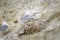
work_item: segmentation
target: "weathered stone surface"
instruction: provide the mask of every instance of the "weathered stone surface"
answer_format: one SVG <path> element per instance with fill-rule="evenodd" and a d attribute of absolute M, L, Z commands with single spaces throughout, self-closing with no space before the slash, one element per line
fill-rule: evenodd
<path fill-rule="evenodd" d="M 1 40 L 60 40 L 60 0 L 0 0 L 0 25 L 2 25 L 3 20 L 4 21 L 7 21 L 9 25 L 8 27 L 10 28 L 10 32 L 9 32 L 5 35 L 3 35 L 0 31 L 0 36 L 1 34 L 0 39 Z M 39 29 L 39 32 L 36 32 L 37 29 Z M 6 29 L 4 25 L 3 28 L 5 28 Z M 34 34 L 31 33 L 32 31 L 33 33 Z M 1 26 L 0 28 L 1 31 Z"/>

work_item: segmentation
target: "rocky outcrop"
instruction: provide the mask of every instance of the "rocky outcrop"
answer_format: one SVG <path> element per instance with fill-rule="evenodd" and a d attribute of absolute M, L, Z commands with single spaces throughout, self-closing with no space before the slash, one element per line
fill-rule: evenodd
<path fill-rule="evenodd" d="M 59 40 L 60 38 L 60 0 L 0 0 L 0 30 L 1 28 L 3 29 L 4 27 L 6 30 L 8 31 L 3 30 L 5 31 L 0 31 L 0 36 L 1 34 L 0 39 L 1 40 Z M 2 27 L 2 24 L 5 20 L 9 26 L 8 27 L 9 30 L 7 30 L 7 28 L 5 28 L 7 26 L 4 26 Z M 3 33 L 5 34 L 2 34 Z"/>

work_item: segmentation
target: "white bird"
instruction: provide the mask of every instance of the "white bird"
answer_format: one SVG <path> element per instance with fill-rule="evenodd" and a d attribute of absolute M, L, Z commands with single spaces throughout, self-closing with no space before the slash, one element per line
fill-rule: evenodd
<path fill-rule="evenodd" d="M 5 31 L 8 27 L 8 23 L 5 21 L 4 20 L 0 28 L 0 31 Z"/>
<path fill-rule="evenodd" d="M 40 15 L 38 13 L 32 14 L 31 12 L 27 11 L 24 16 L 23 16 L 19 19 L 23 22 L 29 19 L 38 19 L 36 18 Z"/>

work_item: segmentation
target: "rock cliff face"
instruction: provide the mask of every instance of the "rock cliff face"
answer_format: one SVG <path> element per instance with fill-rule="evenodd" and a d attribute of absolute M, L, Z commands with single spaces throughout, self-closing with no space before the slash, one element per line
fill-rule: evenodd
<path fill-rule="evenodd" d="M 6 30 L 2 31 L 0 31 L 0 40 L 60 40 L 60 0 L 0 0 L 0 30 L 4 29 L 6 26 L 3 28 L 2 25 L 4 21 L 6 21 L 8 25 L 8 29 L 7 27 Z"/>

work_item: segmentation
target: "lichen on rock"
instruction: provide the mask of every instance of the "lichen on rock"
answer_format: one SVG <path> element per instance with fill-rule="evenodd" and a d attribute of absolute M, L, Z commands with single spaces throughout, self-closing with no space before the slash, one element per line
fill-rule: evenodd
<path fill-rule="evenodd" d="M 1 33 L 3 32 L 0 32 L 0 38 L 3 40 L 59 40 L 60 38 L 60 0 L 13 0 L 15 1 L 11 0 L 0 0 L 0 22 L 1 28 L 0 26 L 0 31 L 3 31 L 4 34 Z M 8 28 L 6 25 L 2 25 L 3 21 L 5 21 L 9 24 Z M 8 31 L 4 31 L 7 29 L 10 29 Z M 6 32 L 6 36 L 5 34 Z"/>

